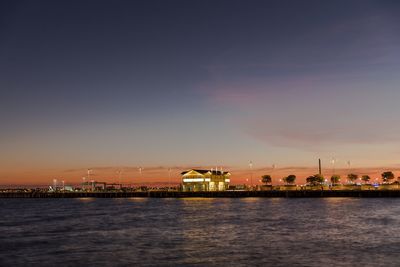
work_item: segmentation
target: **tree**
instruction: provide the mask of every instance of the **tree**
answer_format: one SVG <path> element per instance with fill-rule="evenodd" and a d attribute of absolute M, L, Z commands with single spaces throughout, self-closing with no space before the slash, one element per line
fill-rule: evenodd
<path fill-rule="evenodd" d="M 315 177 L 314 176 L 310 176 L 306 178 L 306 182 L 311 185 L 313 185 L 315 182 Z"/>
<path fill-rule="evenodd" d="M 283 177 L 283 181 L 287 183 L 288 184 L 293 184 L 295 182 L 296 178 L 296 176 L 294 175 L 290 175 L 288 176 L 284 178 Z"/>
<path fill-rule="evenodd" d="M 370 180 L 371 179 L 369 175 L 364 175 L 361 177 L 362 181 L 365 181 L 363 182 L 368 183 Z"/>
<path fill-rule="evenodd" d="M 352 174 L 348 174 L 347 178 L 353 183 L 358 179 L 358 175 L 356 174 L 350 173 Z"/>
<path fill-rule="evenodd" d="M 331 179 L 331 183 L 334 184 L 338 184 L 339 183 L 341 178 L 340 175 L 332 175 Z"/>
<path fill-rule="evenodd" d="M 389 182 L 391 180 L 395 178 L 393 177 L 395 177 L 393 172 L 389 171 L 385 171 L 387 172 L 383 172 L 381 175 L 382 178 L 385 183 Z"/>
<path fill-rule="evenodd" d="M 324 177 L 322 175 L 318 174 L 315 175 L 311 176 L 310 176 L 306 178 L 307 183 L 311 185 L 315 185 L 322 184 L 324 181 Z"/>
<path fill-rule="evenodd" d="M 272 181 L 272 177 L 269 175 L 263 175 L 262 178 L 262 182 L 267 185 L 271 183 Z"/>
<path fill-rule="evenodd" d="M 319 184 L 323 184 L 325 179 L 324 178 L 322 175 L 318 174 L 317 174 L 315 175 L 314 175 L 316 183 Z"/>

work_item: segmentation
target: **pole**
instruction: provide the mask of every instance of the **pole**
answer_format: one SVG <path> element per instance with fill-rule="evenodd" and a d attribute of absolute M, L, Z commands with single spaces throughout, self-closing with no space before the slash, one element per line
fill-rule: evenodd
<path fill-rule="evenodd" d="M 168 188 L 171 188 L 171 168 L 169 168 L 168 171 L 168 184 L 169 182 Z"/>
<path fill-rule="evenodd" d="M 140 177 L 141 182 L 139 182 L 143 184 L 143 180 L 142 177 L 143 179 L 142 170 L 143 170 L 142 167 L 139 167 L 139 171 Z"/>
<path fill-rule="evenodd" d="M 86 177 L 82 177 L 82 190 L 86 189 L 85 188 Z"/>
<path fill-rule="evenodd" d="M 251 160 L 249 163 L 250 173 L 251 178 L 250 176 L 251 189 L 252 187 L 253 189 L 253 174 L 252 170 L 253 164 Z"/>
<path fill-rule="evenodd" d="M 118 183 L 121 189 L 121 178 L 122 170 L 118 170 Z"/>

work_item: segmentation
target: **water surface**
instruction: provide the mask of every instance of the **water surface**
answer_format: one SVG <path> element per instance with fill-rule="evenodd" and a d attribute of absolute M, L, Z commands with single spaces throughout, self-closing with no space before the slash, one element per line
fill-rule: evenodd
<path fill-rule="evenodd" d="M 20 266 L 24 265 L 55 266 L 226 266 L 395 266 L 400 266 L 400 199 L 368 199 L 346 198 L 305 199 L 261 198 L 223 199 L 164 199 L 135 198 L 131 199 L 0 199 L 0 266 Z"/>

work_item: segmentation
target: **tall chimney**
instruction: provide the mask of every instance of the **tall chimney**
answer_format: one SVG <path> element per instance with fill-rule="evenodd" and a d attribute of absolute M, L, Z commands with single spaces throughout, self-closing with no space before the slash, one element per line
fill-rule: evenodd
<path fill-rule="evenodd" d="M 321 163 L 321 159 L 319 159 L 319 175 L 323 174 L 322 173 Z"/>

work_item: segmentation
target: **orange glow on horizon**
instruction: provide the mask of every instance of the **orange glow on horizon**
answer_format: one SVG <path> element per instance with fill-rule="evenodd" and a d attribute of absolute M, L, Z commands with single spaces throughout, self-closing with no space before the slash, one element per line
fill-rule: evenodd
<path fill-rule="evenodd" d="M 3 170 L 0 174 L 0 185 L 4 187 L 16 185 L 20 186 L 49 185 L 53 184 L 53 179 L 56 179 L 60 185 L 64 180 L 66 185 L 74 185 L 82 183 L 84 176 L 86 181 L 95 181 L 127 185 L 154 184 L 177 184 L 181 182 L 181 172 L 190 168 L 171 168 L 171 172 L 168 167 L 144 167 L 141 172 L 135 167 L 93 167 L 88 180 L 87 177 L 87 168 L 64 170 L 60 169 L 42 170 L 18 170 L 13 172 Z M 317 167 L 286 167 L 273 169 L 267 168 L 253 169 L 251 173 L 249 169 L 229 168 L 224 166 L 224 170 L 231 171 L 231 184 L 251 184 L 251 176 L 253 176 L 253 185 L 261 184 L 261 176 L 265 174 L 272 175 L 272 184 L 282 184 L 279 180 L 288 175 L 293 174 L 297 176 L 296 183 L 301 184 L 305 183 L 305 178 L 318 172 Z M 360 178 L 363 175 L 371 175 L 371 181 L 381 181 L 381 173 L 389 170 L 394 172 L 396 179 L 400 174 L 400 167 L 375 167 L 373 168 L 358 168 L 323 169 L 323 174 L 328 181 L 333 174 L 337 174 L 341 176 L 343 182 L 347 179 L 347 174 L 352 173 L 358 174 Z M 206 169 L 210 167 L 203 167 Z"/>

